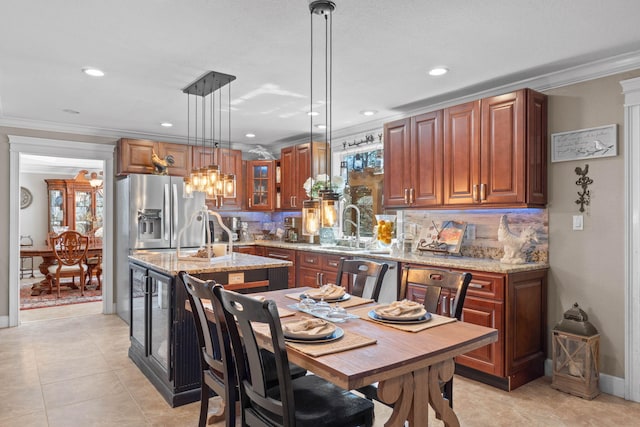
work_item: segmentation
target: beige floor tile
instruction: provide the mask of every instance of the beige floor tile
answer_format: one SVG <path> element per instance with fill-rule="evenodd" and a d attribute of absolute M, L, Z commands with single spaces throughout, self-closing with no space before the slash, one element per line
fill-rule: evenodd
<path fill-rule="evenodd" d="M 18 382 L 8 382 L 3 382 L 0 388 L 0 425 L 4 425 L 4 420 L 7 420 L 45 410 L 41 387 L 39 384 L 26 385 Z"/>
<path fill-rule="evenodd" d="M 58 359 L 45 362 L 38 362 L 38 369 L 41 383 L 46 384 L 108 372 L 112 370 L 111 366 L 104 358 L 101 353 L 93 354 L 84 357 L 81 352 L 75 353 L 70 351 L 66 357 L 61 355 Z"/>
<path fill-rule="evenodd" d="M 122 394 L 111 396 L 107 396 L 78 403 L 47 410 L 49 423 L 49 427 L 81 427 L 94 426 L 107 427 L 111 426 L 116 427 L 139 427 L 149 425 L 141 410 L 127 393 Z"/>
<path fill-rule="evenodd" d="M 103 398 L 107 396 L 116 395 L 126 393 L 126 390 L 114 372 L 105 373 L 87 376 L 43 385 L 42 390 L 46 408 L 50 409 L 94 399 Z"/>
<path fill-rule="evenodd" d="M 2 419 L 0 423 L 3 427 L 47 427 L 49 426 L 46 413 L 43 409 L 29 414 L 8 419 Z"/>

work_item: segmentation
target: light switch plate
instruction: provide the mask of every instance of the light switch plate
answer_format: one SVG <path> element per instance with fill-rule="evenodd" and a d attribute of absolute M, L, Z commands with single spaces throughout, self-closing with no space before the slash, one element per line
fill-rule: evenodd
<path fill-rule="evenodd" d="M 476 225 L 474 224 L 467 224 L 465 231 L 464 239 L 467 240 L 475 240 L 476 238 Z"/>
<path fill-rule="evenodd" d="M 583 215 L 574 215 L 573 218 L 573 230 L 583 230 Z"/>

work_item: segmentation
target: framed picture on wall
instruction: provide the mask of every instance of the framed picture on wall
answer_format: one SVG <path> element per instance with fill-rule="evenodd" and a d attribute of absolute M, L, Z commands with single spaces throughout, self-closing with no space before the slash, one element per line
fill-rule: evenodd
<path fill-rule="evenodd" d="M 558 133 L 551 134 L 552 157 L 551 161 L 556 162 L 605 157 L 617 156 L 617 124 Z"/>

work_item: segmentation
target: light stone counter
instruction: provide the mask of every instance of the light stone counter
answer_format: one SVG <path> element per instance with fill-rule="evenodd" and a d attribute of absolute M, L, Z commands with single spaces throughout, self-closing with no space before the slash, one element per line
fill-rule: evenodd
<path fill-rule="evenodd" d="M 146 251 L 133 254 L 129 256 L 129 260 L 169 275 L 174 276 L 180 271 L 185 271 L 192 274 L 241 271 L 274 268 L 287 267 L 293 265 L 290 261 L 280 260 L 240 253 L 207 259 L 203 259 L 192 257 L 181 257 L 180 260 L 175 252 L 161 252 Z"/>
<path fill-rule="evenodd" d="M 277 241 L 257 240 L 253 242 L 244 242 L 239 244 L 244 245 L 256 244 L 256 246 L 275 247 L 296 250 L 300 250 L 341 255 L 407 263 L 422 264 L 431 266 L 447 268 L 466 269 L 487 272 L 503 273 L 507 274 L 512 273 L 548 269 L 550 265 L 543 263 L 505 264 L 497 260 L 456 256 L 452 255 L 435 255 L 427 253 L 421 254 L 409 253 L 405 254 L 392 252 L 388 254 L 376 253 L 380 251 L 354 250 L 349 248 L 327 247 L 315 244 L 301 243 L 289 243 Z"/>

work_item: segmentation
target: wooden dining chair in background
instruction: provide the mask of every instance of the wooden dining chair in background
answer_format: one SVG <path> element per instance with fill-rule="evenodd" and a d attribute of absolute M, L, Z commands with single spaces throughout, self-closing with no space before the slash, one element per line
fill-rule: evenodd
<path fill-rule="evenodd" d="M 374 406 L 372 402 L 340 388 L 316 375 L 307 375 L 293 379 L 290 374 L 287 352 L 279 316 L 275 303 L 269 300 L 263 301 L 231 291 L 226 291 L 221 287 L 214 287 L 214 293 L 222 304 L 225 319 L 227 323 L 236 362 L 241 405 L 242 425 L 261 426 L 293 426 L 334 427 L 371 426 L 373 422 Z M 267 384 L 263 359 L 260 355 L 260 349 L 253 327 L 265 327 L 270 333 L 270 342 L 275 358 L 278 382 L 274 387 Z"/>
<path fill-rule="evenodd" d="M 47 279 L 50 293 L 52 292 L 52 286 L 55 281 L 57 289 L 57 297 L 60 298 L 60 287 L 62 278 L 71 277 L 73 285 L 76 276 L 79 276 L 80 282 L 81 295 L 84 295 L 85 277 L 87 271 L 86 258 L 88 247 L 88 237 L 81 234 L 75 231 L 67 231 L 55 236 L 50 237 L 50 245 L 53 249 L 57 264 L 49 266 L 47 275 Z"/>
<path fill-rule="evenodd" d="M 424 288 L 424 306 L 429 313 L 436 313 L 461 320 L 464 302 L 469 284 L 472 278 L 471 274 L 467 272 L 459 272 L 441 269 L 421 267 L 404 266 L 400 286 L 400 294 L 402 298 L 406 298 L 408 286 L 415 285 Z M 441 385 L 444 398 L 448 400 L 450 407 L 453 407 L 453 378 Z M 444 290 L 447 295 L 442 295 Z"/>
<path fill-rule="evenodd" d="M 354 259 L 350 260 L 341 257 L 336 278 L 336 285 L 345 287 L 351 295 L 369 298 L 378 301 L 384 277 L 389 267 L 388 264 L 371 261 Z M 364 293 L 367 283 L 372 283 L 370 295 L 365 296 Z M 343 276 L 347 275 L 347 283 L 343 286 Z"/>

